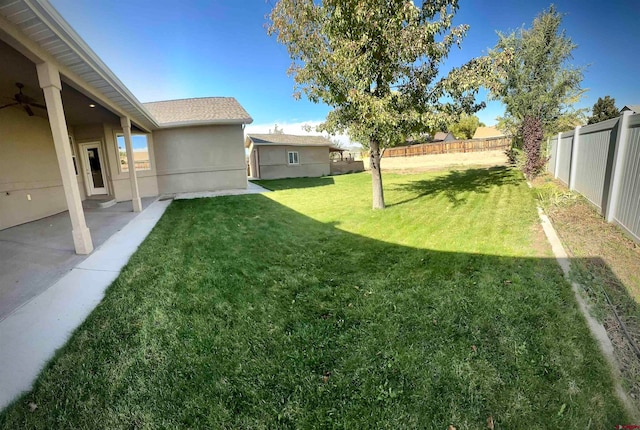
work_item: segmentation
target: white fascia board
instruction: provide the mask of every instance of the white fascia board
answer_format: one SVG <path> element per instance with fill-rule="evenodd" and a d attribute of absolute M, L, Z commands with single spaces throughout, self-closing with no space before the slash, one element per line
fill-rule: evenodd
<path fill-rule="evenodd" d="M 196 126 L 219 125 L 238 125 L 249 124 L 254 120 L 250 119 L 222 119 L 220 120 L 205 120 L 185 121 L 164 123 L 160 123 L 159 126 L 160 129 L 174 128 L 189 127 Z"/>
<path fill-rule="evenodd" d="M 140 113 L 140 117 L 148 124 L 137 124 L 147 128 L 155 128 L 159 126 L 156 120 L 142 105 L 137 99 L 105 64 L 80 37 L 47 1 L 39 0 L 24 0 L 38 18 L 62 41 L 66 44 L 96 73 L 108 84 L 114 88 L 122 97 Z M 90 85 L 62 66 L 60 71 L 79 85 L 85 86 Z M 131 117 L 126 108 L 112 101 L 111 105 L 117 106 L 121 115 Z M 100 91 L 90 88 L 95 92 L 102 94 Z M 133 118 L 134 122 L 138 123 L 137 118 Z M 108 99 L 104 94 L 102 99 Z M 55 64 L 60 65 L 56 59 Z"/>

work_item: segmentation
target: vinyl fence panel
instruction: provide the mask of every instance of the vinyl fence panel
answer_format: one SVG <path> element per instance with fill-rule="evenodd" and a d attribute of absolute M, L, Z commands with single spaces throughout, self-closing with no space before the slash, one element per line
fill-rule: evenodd
<path fill-rule="evenodd" d="M 640 241 L 640 113 L 629 117 L 629 129 L 627 133 L 627 143 L 623 161 L 622 176 L 618 197 L 618 202 L 617 209 L 615 213 L 615 221 L 638 241 Z"/>
<path fill-rule="evenodd" d="M 572 152 L 573 134 L 572 130 L 571 132 L 562 134 L 558 150 L 558 160 L 555 162 L 559 163 L 558 170 L 558 177 L 564 184 L 568 185 L 570 180 L 571 158 Z"/>
<path fill-rule="evenodd" d="M 557 151 L 558 147 L 557 142 L 557 137 L 555 137 L 551 139 L 550 140 L 549 159 L 547 165 L 547 171 L 553 175 L 555 174 L 555 169 L 557 157 Z"/>
<path fill-rule="evenodd" d="M 606 204 L 605 200 L 608 194 L 609 180 L 607 176 L 610 172 L 615 142 L 615 135 L 614 131 L 619 119 L 613 119 L 580 128 L 578 149 L 576 153 L 576 158 L 573 162 L 573 169 L 576 169 L 575 178 L 575 190 L 585 197 L 603 214 Z"/>

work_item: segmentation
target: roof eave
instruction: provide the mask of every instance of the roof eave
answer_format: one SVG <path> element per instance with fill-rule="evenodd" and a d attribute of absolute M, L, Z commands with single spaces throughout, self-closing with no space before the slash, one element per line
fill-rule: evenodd
<path fill-rule="evenodd" d="M 208 120 L 181 121 L 177 122 L 160 123 L 159 126 L 160 129 L 172 128 L 176 128 L 196 126 L 217 125 L 242 125 L 249 124 L 253 122 L 253 118 L 244 118 L 240 119 L 230 119 Z"/>
<path fill-rule="evenodd" d="M 328 144 L 301 143 L 290 143 L 268 142 L 255 142 L 251 140 L 251 144 L 255 146 L 290 146 L 297 147 L 295 146 L 304 147 L 332 147 L 333 145 L 328 143 Z"/>
<path fill-rule="evenodd" d="M 31 0 L 26 3 L 42 22 L 84 62 L 91 69 L 107 84 L 113 88 L 139 115 L 129 115 L 134 122 L 141 122 L 143 127 L 152 129 L 160 126 L 157 122 L 138 100 L 69 25 L 55 9 L 52 5 L 45 1 L 39 0 Z M 125 113 L 131 114 L 125 106 L 105 95 L 101 90 L 97 90 L 95 85 L 83 82 L 96 90 L 118 107 Z"/>

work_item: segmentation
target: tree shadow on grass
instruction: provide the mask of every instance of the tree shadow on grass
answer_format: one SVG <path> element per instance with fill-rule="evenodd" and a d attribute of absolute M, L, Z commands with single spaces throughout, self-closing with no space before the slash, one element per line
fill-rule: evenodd
<path fill-rule="evenodd" d="M 273 191 L 320 187 L 335 184 L 333 177 L 324 177 L 314 177 L 292 178 L 268 180 L 252 180 L 251 182 L 255 183 L 269 190 Z"/>
<path fill-rule="evenodd" d="M 446 175 L 434 177 L 434 178 L 412 182 L 408 184 L 398 186 L 393 190 L 406 191 L 416 194 L 411 198 L 387 205 L 390 207 L 410 202 L 421 198 L 428 195 L 443 193 L 454 206 L 462 205 L 466 200 L 464 193 L 485 193 L 493 187 L 498 186 L 517 183 L 521 180 L 513 176 L 510 167 L 500 166 L 483 169 L 453 170 Z"/>
<path fill-rule="evenodd" d="M 555 260 L 441 251 L 399 245 L 337 229 L 258 194 L 224 198 L 175 201 L 107 292 L 105 298 L 43 372 L 31 392 L 18 399 L 0 417 L 0 428 L 47 428 L 63 421 L 71 428 L 178 427 L 203 428 L 423 428 L 481 428 L 491 415 L 500 428 L 611 428 L 627 419 L 615 397 L 608 368 L 592 338 Z M 29 401 L 38 404 L 36 413 L 29 409 Z"/>

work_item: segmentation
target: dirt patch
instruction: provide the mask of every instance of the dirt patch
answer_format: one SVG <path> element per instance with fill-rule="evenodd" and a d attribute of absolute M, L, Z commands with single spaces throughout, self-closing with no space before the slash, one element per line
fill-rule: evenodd
<path fill-rule="evenodd" d="M 540 203 L 551 220 L 565 248 L 572 259 L 572 277 L 584 287 L 587 296 L 592 305 L 592 312 L 603 324 L 614 347 L 614 354 L 619 364 L 624 387 L 640 410 L 640 247 L 615 225 L 607 222 L 588 201 L 577 194 L 569 192 L 565 186 L 548 177 L 543 177 L 532 181 Z"/>
<path fill-rule="evenodd" d="M 383 171 L 392 171 L 421 172 L 446 169 L 447 168 L 459 168 L 482 167 L 502 165 L 507 165 L 507 157 L 504 151 L 481 151 L 477 152 L 440 154 L 399 157 L 383 157 L 381 161 L 381 167 Z M 367 157 L 364 161 L 365 169 L 369 170 L 369 161 Z"/>

